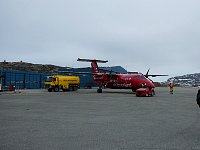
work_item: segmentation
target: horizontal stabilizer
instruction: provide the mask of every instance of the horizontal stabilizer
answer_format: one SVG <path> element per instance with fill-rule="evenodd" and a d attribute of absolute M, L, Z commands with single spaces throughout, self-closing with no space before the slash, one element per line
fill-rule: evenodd
<path fill-rule="evenodd" d="M 89 59 L 82 59 L 78 58 L 77 61 L 90 62 L 92 62 L 105 63 L 109 61 L 105 60 L 107 61 L 103 60 Z"/>

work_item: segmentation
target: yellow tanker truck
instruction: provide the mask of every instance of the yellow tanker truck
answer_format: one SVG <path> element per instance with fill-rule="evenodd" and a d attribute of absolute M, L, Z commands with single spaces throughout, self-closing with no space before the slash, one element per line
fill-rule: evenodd
<path fill-rule="evenodd" d="M 71 76 L 57 75 L 53 75 L 55 76 L 50 76 L 46 78 L 48 79 L 44 82 L 45 88 L 47 88 L 49 92 L 53 92 L 51 91 L 57 92 L 61 90 L 64 91 L 74 91 L 78 90 L 78 89 L 80 86 L 80 78 L 77 76 Z"/>

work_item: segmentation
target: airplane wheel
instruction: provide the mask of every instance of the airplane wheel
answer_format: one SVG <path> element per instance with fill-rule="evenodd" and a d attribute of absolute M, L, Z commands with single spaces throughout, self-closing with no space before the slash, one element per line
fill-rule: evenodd
<path fill-rule="evenodd" d="M 153 95 L 152 94 L 148 94 L 148 97 L 152 97 Z"/>
<path fill-rule="evenodd" d="M 97 89 L 97 93 L 102 93 L 102 89 Z"/>

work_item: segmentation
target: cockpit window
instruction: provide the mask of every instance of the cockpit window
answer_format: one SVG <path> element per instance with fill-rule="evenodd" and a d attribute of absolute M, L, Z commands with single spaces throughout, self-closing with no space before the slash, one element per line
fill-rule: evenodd
<path fill-rule="evenodd" d="M 45 79 L 46 82 L 51 82 L 52 81 L 52 77 L 46 77 L 46 81 Z"/>
<path fill-rule="evenodd" d="M 49 82 L 56 81 L 56 78 L 51 77 L 47 77 L 46 80 L 46 82 Z"/>

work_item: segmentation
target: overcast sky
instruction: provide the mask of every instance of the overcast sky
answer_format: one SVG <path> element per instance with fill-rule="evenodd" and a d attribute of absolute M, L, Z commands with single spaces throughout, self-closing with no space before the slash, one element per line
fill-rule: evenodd
<path fill-rule="evenodd" d="M 130 71 L 138 71 L 144 73 L 151 67 L 150 74 L 168 74 L 170 77 L 158 77 L 153 79 L 156 81 L 163 81 L 172 76 L 181 75 L 192 73 L 200 73 L 200 0 L 0 0 L 0 61 L 6 60 L 9 61 L 21 61 L 42 64 L 51 64 L 63 66 L 80 67 L 86 67 L 91 65 L 85 62 L 76 62 L 77 58 L 84 58 L 108 60 L 108 64 L 100 64 L 100 66 L 112 66 L 119 65 Z"/>

